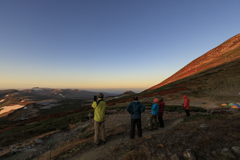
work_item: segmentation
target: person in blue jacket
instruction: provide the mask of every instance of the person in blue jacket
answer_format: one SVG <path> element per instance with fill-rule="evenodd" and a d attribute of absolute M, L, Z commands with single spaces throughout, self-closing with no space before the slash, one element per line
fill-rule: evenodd
<path fill-rule="evenodd" d="M 138 97 L 137 96 L 133 98 L 133 102 L 132 102 L 128 105 L 126 109 L 127 109 L 127 110 L 131 115 L 131 125 L 130 138 L 133 139 L 134 139 L 135 135 L 135 125 L 137 124 L 138 133 L 138 137 L 141 138 L 142 136 L 141 118 L 141 113 L 143 113 L 144 112 L 146 108 L 143 104 L 138 101 Z"/>
<path fill-rule="evenodd" d="M 158 116 L 159 106 L 158 107 L 159 99 L 158 98 L 154 98 L 153 104 L 151 110 L 152 116 L 151 114 L 150 123 L 150 130 L 153 130 L 153 126 L 154 124 L 154 129 L 156 129 L 157 131 L 158 127 L 157 116 Z"/>

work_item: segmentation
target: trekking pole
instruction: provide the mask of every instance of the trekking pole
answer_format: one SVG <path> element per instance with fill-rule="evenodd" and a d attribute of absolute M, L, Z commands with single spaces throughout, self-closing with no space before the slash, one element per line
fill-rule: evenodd
<path fill-rule="evenodd" d="M 49 160 L 51 160 L 51 156 L 52 148 L 52 142 L 53 138 L 51 138 L 51 142 L 50 151 L 50 156 Z"/>

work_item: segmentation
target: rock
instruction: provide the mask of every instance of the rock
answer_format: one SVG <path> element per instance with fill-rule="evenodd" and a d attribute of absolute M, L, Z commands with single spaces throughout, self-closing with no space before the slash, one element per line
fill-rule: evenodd
<path fill-rule="evenodd" d="M 211 115 L 214 111 L 214 110 L 213 108 L 210 112 Z"/>
<path fill-rule="evenodd" d="M 228 158 L 236 159 L 236 156 L 227 148 L 223 148 L 221 152 L 222 155 Z"/>
<path fill-rule="evenodd" d="M 210 126 L 206 124 L 202 124 L 198 127 L 202 128 L 206 128 Z"/>
<path fill-rule="evenodd" d="M 192 149 L 187 149 L 183 154 L 184 159 L 189 160 L 196 160 L 196 156 L 194 154 L 191 150 Z"/>
<path fill-rule="evenodd" d="M 38 144 L 42 144 L 43 142 L 43 140 L 41 139 L 35 139 L 35 140 Z"/>
<path fill-rule="evenodd" d="M 178 156 L 175 154 L 173 155 L 172 155 L 170 159 L 173 160 L 180 160 Z"/>
<path fill-rule="evenodd" d="M 16 149 L 12 149 L 11 152 L 11 154 L 16 153 L 20 150 Z"/>
<path fill-rule="evenodd" d="M 235 155 L 238 155 L 236 156 L 240 157 L 240 147 L 236 146 L 232 147 L 231 149 Z"/>
<path fill-rule="evenodd" d="M 162 154 L 157 153 L 158 158 L 156 159 L 163 160 L 167 160 L 167 159 L 166 155 L 162 153 Z"/>

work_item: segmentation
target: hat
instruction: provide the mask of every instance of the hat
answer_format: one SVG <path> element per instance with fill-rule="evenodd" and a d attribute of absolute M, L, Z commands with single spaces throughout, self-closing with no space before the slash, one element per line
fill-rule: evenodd
<path fill-rule="evenodd" d="M 159 99 L 158 98 L 154 98 L 153 104 L 154 103 L 160 102 L 159 101 Z"/>
<path fill-rule="evenodd" d="M 104 94 L 103 96 L 103 93 L 99 93 L 98 96 L 99 98 L 103 98 Z"/>
<path fill-rule="evenodd" d="M 184 95 L 183 98 L 186 99 L 187 97 L 188 96 Z"/>

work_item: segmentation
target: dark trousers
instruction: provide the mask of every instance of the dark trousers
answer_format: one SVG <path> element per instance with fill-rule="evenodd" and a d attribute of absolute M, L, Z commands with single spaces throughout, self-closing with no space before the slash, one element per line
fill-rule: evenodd
<path fill-rule="evenodd" d="M 159 126 L 163 128 L 164 126 L 164 122 L 162 117 L 163 115 L 163 113 L 158 113 Z"/>
<path fill-rule="evenodd" d="M 135 125 L 137 124 L 138 133 L 138 137 L 141 138 L 142 136 L 141 120 L 142 119 L 131 119 L 131 125 L 130 138 L 133 139 L 134 139 L 135 135 Z"/>
<path fill-rule="evenodd" d="M 189 110 L 185 110 L 186 114 L 186 116 L 190 116 Z"/>
<path fill-rule="evenodd" d="M 150 122 L 150 130 L 151 128 L 152 130 L 154 125 L 154 129 L 159 129 L 158 128 L 157 119 L 157 115 L 151 115 Z"/>

